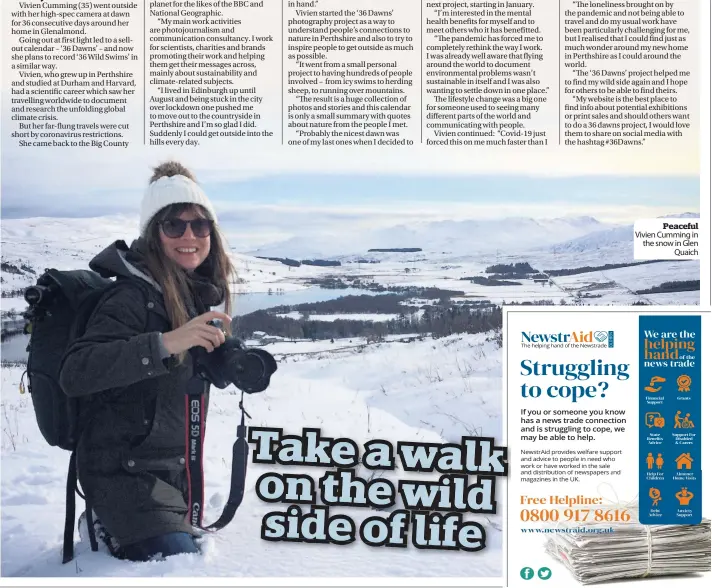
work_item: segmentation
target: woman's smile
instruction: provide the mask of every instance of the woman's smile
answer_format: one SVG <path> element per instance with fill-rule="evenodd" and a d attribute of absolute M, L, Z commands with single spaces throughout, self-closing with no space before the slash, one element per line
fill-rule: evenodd
<path fill-rule="evenodd" d="M 198 237 L 194 232 L 189 222 L 185 227 L 185 231 L 180 237 L 174 238 L 167 236 L 162 228 L 160 234 L 161 241 L 165 255 L 177 263 L 186 270 L 194 270 L 202 264 L 208 256 L 210 251 L 211 243 L 209 234 L 205 237 Z M 176 218 L 185 221 L 190 221 L 205 218 L 193 210 L 186 210 Z"/>

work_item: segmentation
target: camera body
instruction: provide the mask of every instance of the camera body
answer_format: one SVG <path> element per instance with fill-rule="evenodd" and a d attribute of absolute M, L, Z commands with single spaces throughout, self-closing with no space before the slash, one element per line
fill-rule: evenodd
<path fill-rule="evenodd" d="M 202 347 L 195 347 L 191 349 L 197 374 L 217 387 L 223 389 L 232 384 L 242 391 L 250 394 L 264 391 L 269 385 L 271 376 L 277 369 L 276 361 L 271 354 L 261 349 L 246 347 L 241 339 L 236 337 L 226 336 L 225 342 L 210 353 Z"/>

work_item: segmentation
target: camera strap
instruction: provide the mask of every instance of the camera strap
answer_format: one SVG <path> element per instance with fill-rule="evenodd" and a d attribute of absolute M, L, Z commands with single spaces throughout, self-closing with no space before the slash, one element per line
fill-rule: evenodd
<path fill-rule="evenodd" d="M 204 494 L 203 450 L 205 429 L 205 393 L 209 385 L 206 381 L 198 377 L 194 377 L 189 380 L 186 398 L 186 467 L 188 479 L 188 516 L 192 526 L 208 531 L 217 531 L 230 523 L 243 499 L 249 450 L 246 434 L 245 416 L 251 418 L 243 407 L 244 393 L 243 391 L 239 404 L 241 412 L 241 421 L 237 428 L 237 437 L 233 447 L 231 482 L 228 500 L 219 519 L 209 526 L 202 526 Z"/>

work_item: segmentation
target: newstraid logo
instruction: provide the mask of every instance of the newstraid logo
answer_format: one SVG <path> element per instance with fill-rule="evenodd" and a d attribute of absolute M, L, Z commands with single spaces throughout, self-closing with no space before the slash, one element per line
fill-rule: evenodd
<path fill-rule="evenodd" d="M 601 330 L 595 331 L 591 330 L 589 331 L 579 331 L 548 333 L 521 332 L 522 337 L 521 342 L 525 347 L 587 347 L 589 346 L 614 348 L 614 331 L 605 331 Z"/>

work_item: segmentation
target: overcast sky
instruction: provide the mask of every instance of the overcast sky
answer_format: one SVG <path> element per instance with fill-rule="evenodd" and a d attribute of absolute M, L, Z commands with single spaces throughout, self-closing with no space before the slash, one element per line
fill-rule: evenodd
<path fill-rule="evenodd" d="M 376 217 L 472 218 L 523 215 L 537 217 L 588 215 L 622 221 L 686 211 L 699 212 L 699 179 L 693 176 L 629 176 L 595 175 L 557 177 L 525 174 L 492 175 L 439 172 L 361 173 L 266 172 L 210 169 L 190 166 L 218 211 L 236 221 L 243 215 L 269 223 L 277 212 L 335 219 L 357 215 L 375 221 Z M 33 168 L 29 160 L 25 159 L 13 166 L 5 159 L 2 177 L 2 217 L 21 218 L 41 216 L 95 216 L 117 213 L 137 214 L 142 194 L 151 172 L 150 165 L 132 166 L 123 171 L 120 162 L 86 162 L 81 170 L 53 165 Z"/>

